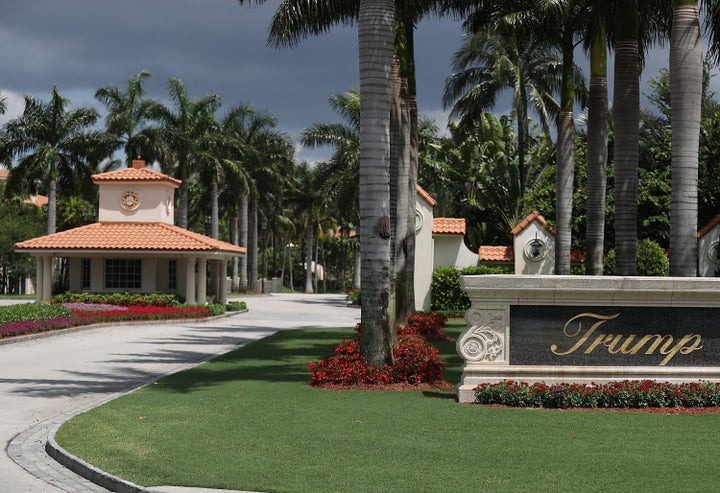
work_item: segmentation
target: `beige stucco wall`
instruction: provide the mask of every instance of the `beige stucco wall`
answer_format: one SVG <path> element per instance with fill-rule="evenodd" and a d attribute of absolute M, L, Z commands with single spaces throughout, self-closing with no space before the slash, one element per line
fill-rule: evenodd
<path fill-rule="evenodd" d="M 434 247 L 434 252 L 433 267 L 450 266 L 461 269 L 478 265 L 478 254 L 473 252 L 467 248 L 463 240 L 463 236 L 458 234 L 453 235 L 436 235 L 433 237 Z"/>
<path fill-rule="evenodd" d="M 160 222 L 168 224 L 174 224 L 174 188 L 167 184 L 164 188 L 157 183 L 104 183 L 100 185 L 99 222 Z M 124 192 L 135 192 L 139 198 L 139 205 L 133 210 L 129 210 L 120 206 L 122 197 Z"/>
<path fill-rule="evenodd" d="M 555 243 L 554 236 L 546 230 L 540 222 L 535 220 L 516 235 L 513 242 L 515 261 L 515 274 L 542 274 L 549 275 L 554 273 L 554 255 Z M 527 247 L 536 238 L 544 243 L 544 253 L 540 259 L 532 259 L 527 252 Z"/>
<path fill-rule="evenodd" d="M 433 211 L 432 207 L 423 199 L 416 195 L 416 240 L 415 263 L 415 276 L 414 285 L 416 310 L 429 310 L 430 304 L 430 287 L 432 279 L 433 261 L 433 242 L 432 233 Z"/>

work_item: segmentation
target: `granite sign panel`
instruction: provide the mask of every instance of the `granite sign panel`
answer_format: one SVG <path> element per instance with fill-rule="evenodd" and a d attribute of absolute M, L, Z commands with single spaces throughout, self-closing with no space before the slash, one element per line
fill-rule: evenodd
<path fill-rule="evenodd" d="M 509 335 L 510 365 L 634 366 L 686 367 L 701 367 L 720 366 L 720 308 L 596 306 L 589 307 L 575 306 L 530 306 L 516 305 L 510 307 Z"/>

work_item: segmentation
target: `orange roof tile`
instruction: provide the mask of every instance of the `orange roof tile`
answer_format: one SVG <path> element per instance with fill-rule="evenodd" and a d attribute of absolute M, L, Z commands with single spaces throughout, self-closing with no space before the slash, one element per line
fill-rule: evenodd
<path fill-rule="evenodd" d="M 555 233 L 554 229 L 547 225 L 547 223 L 544 217 L 540 215 L 538 211 L 534 211 L 520 222 L 516 227 L 512 229 L 511 234 L 515 235 L 515 236 L 526 228 L 535 220 L 536 220 L 547 230 L 554 235 Z"/>
<path fill-rule="evenodd" d="M 140 168 L 132 167 L 122 169 L 99 174 L 95 174 L 91 176 L 94 184 L 109 182 L 122 182 L 126 181 L 141 182 L 165 182 L 169 183 L 175 187 L 179 187 L 182 181 L 169 176 L 144 167 Z"/>
<path fill-rule="evenodd" d="M 720 214 L 718 214 L 708 223 L 704 226 L 698 231 L 697 236 L 698 239 L 702 238 L 705 234 L 709 233 L 716 225 L 720 224 Z"/>
<path fill-rule="evenodd" d="M 417 194 L 422 198 L 432 207 L 433 207 L 437 204 L 436 200 L 431 197 L 423 188 L 418 185 L 416 187 Z"/>
<path fill-rule="evenodd" d="M 433 234 L 459 234 L 464 235 L 466 232 L 466 223 L 464 218 L 433 218 L 432 231 Z"/>
<path fill-rule="evenodd" d="M 135 251 L 196 252 L 237 254 L 245 254 L 247 249 L 207 237 L 170 224 L 160 223 L 100 222 L 45 236 L 32 239 L 14 244 L 17 251 L 41 251 L 45 250 L 84 251 L 90 250 L 123 251 L 131 250 Z"/>
<path fill-rule="evenodd" d="M 9 171 L 5 170 L 0 170 L 0 180 L 7 180 L 7 179 L 9 176 Z"/>
<path fill-rule="evenodd" d="M 510 262 L 514 261 L 514 251 L 512 246 L 480 246 L 479 251 L 479 261 L 503 261 Z"/>
<path fill-rule="evenodd" d="M 29 204 L 35 205 L 39 207 L 45 206 L 48 205 L 48 201 L 49 201 L 48 197 L 43 195 L 32 195 L 32 196 L 24 201 L 24 203 Z"/>

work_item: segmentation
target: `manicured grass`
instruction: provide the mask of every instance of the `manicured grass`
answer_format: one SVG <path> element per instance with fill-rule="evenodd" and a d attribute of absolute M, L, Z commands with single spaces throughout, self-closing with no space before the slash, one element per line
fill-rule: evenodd
<path fill-rule="evenodd" d="M 498 492 L 715 491 L 720 480 L 720 417 L 715 415 L 657 415 L 634 413 L 489 408 L 455 403 L 453 392 L 427 392 L 327 391 L 308 386 L 307 361 L 327 355 L 351 330 L 312 330 L 280 333 L 247 346 L 188 371 L 182 372 L 79 416 L 62 426 L 56 438 L 63 447 L 98 467 L 142 485 L 178 485 L 274 492 Z M 460 364 L 452 342 L 436 344 L 449 360 L 445 378 L 455 383 L 459 380 Z M 463 324 L 456 320 L 446 332 L 457 337 Z"/>

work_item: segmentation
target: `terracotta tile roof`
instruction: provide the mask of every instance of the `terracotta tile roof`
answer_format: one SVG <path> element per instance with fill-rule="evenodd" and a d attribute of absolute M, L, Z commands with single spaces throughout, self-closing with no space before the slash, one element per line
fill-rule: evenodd
<path fill-rule="evenodd" d="M 698 239 L 702 238 L 705 234 L 709 233 L 716 225 L 720 224 L 720 214 L 718 214 L 708 223 L 704 226 L 698 231 L 697 236 Z"/>
<path fill-rule="evenodd" d="M 5 170 L 0 170 L 0 180 L 7 180 L 7 179 L 9 176 L 9 171 Z"/>
<path fill-rule="evenodd" d="M 432 207 L 433 207 L 437 204 L 436 200 L 431 197 L 423 188 L 418 185 L 416 187 L 417 194 L 422 198 Z"/>
<path fill-rule="evenodd" d="M 41 251 L 45 250 L 64 251 L 84 251 L 88 250 L 123 251 L 203 252 L 208 253 L 246 254 L 246 248 L 240 247 L 195 233 L 176 226 L 160 223 L 100 222 L 45 236 L 32 239 L 15 244 L 15 249 L 22 251 Z"/>
<path fill-rule="evenodd" d="M 459 234 L 464 235 L 466 232 L 466 223 L 464 218 L 433 218 L 432 231 L 433 234 Z"/>
<path fill-rule="evenodd" d="M 35 205 L 39 207 L 45 206 L 47 205 L 49 200 L 47 196 L 41 195 L 32 195 L 32 196 L 24 201 L 24 203 L 31 204 Z"/>
<path fill-rule="evenodd" d="M 480 246 L 479 251 L 479 261 L 489 261 L 512 262 L 514 261 L 514 251 L 512 246 Z"/>
<path fill-rule="evenodd" d="M 131 167 L 90 176 L 92 177 L 93 183 L 120 182 L 166 182 L 171 184 L 176 187 L 180 186 L 182 181 L 145 167 L 143 162 L 143 167 Z"/>
<path fill-rule="evenodd" d="M 536 220 L 547 230 L 552 234 L 555 235 L 555 230 L 548 225 L 544 217 L 540 215 L 538 211 L 534 211 L 520 222 L 516 227 L 512 229 L 511 234 L 516 235 L 522 231 L 526 228 L 535 220 Z"/>
<path fill-rule="evenodd" d="M 512 246 L 481 246 L 479 249 L 479 261 L 498 262 L 514 262 L 514 250 Z M 571 251 L 571 263 L 584 263 L 586 259 L 586 255 L 583 250 L 573 249 Z"/>

